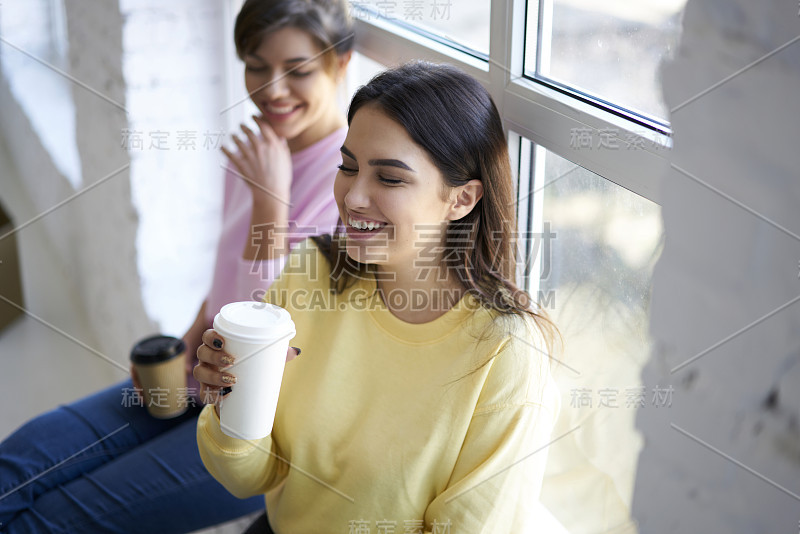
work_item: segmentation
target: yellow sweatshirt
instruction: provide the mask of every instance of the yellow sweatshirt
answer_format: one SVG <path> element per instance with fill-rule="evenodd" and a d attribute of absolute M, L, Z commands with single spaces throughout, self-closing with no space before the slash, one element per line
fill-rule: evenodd
<path fill-rule="evenodd" d="M 408 324 L 394 316 L 375 293 L 375 279 L 360 280 L 340 296 L 329 292 L 329 264 L 310 239 L 291 254 L 281 278 L 274 283 L 265 299 L 289 310 L 298 332 L 291 344 L 302 348 L 302 356 L 286 364 L 272 435 L 260 440 L 240 440 L 223 435 L 213 406 L 206 406 L 199 419 L 197 433 L 200 455 L 208 471 L 233 494 L 242 498 L 264 493 L 269 521 L 276 534 L 373 533 L 432 533 L 465 534 L 534 532 L 539 522 L 539 494 L 551 431 L 560 405 L 542 343 L 523 320 L 502 318 L 478 306 L 476 300 L 468 295 L 442 316 L 426 324 Z"/>

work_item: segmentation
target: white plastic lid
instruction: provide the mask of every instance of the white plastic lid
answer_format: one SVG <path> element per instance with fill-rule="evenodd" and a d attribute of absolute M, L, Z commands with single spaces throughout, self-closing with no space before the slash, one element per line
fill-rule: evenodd
<path fill-rule="evenodd" d="M 282 308 L 268 303 L 251 301 L 231 303 L 223 306 L 213 321 L 213 327 L 224 337 L 247 342 L 266 342 L 286 337 L 294 337 L 296 329 L 289 313 Z"/>

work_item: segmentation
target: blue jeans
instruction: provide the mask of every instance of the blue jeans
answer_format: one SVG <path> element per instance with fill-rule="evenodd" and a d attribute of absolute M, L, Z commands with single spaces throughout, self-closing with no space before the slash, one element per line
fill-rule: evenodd
<path fill-rule="evenodd" d="M 201 408 L 195 407 L 176 419 L 161 420 L 151 417 L 143 406 L 123 406 L 123 391 L 133 385 L 128 380 L 98 393 L 40 416 L 26 423 L 0 444 L 0 531 L 4 533 L 51 533 L 138 532 L 183 533 L 231 520 L 264 508 L 264 497 L 258 496 L 243 500 L 234 497 L 209 475 L 200 459 L 196 442 L 196 420 Z"/>

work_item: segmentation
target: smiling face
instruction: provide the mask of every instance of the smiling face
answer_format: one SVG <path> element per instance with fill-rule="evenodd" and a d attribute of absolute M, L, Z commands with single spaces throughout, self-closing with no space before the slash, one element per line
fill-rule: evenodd
<path fill-rule="evenodd" d="M 368 104 L 358 110 L 352 120 L 342 150 L 342 163 L 334 184 L 334 195 L 347 232 L 347 253 L 353 259 L 362 263 L 378 264 L 381 271 L 403 272 L 431 266 L 432 250 L 441 244 L 447 222 L 463 216 L 463 209 L 457 201 L 457 188 L 445 187 L 443 176 L 424 149 L 413 141 L 404 128 L 373 104 Z"/>
<path fill-rule="evenodd" d="M 338 79 L 346 66 L 350 55 L 337 57 L 336 71 L 332 72 L 325 68 L 325 58 L 320 47 L 307 32 L 293 27 L 286 27 L 267 34 L 254 52 L 245 56 L 245 85 L 252 100 L 278 136 L 286 138 L 292 151 L 300 150 L 320 140 L 345 123 L 336 101 Z"/>

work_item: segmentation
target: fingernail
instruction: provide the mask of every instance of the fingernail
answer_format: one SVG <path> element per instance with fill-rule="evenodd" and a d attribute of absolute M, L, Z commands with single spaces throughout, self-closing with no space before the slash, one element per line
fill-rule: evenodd
<path fill-rule="evenodd" d="M 232 375 L 228 374 L 222 374 L 221 379 L 224 382 L 230 384 L 235 384 L 236 382 L 236 377 Z"/>
<path fill-rule="evenodd" d="M 213 342 L 213 346 L 218 349 L 222 348 L 223 345 L 222 340 L 218 339 L 214 339 Z"/>
<path fill-rule="evenodd" d="M 293 346 L 294 347 L 290 347 L 296 351 L 296 355 L 299 356 L 301 352 L 301 349 Z"/>
<path fill-rule="evenodd" d="M 223 355 L 221 359 L 222 363 L 228 365 L 233 365 L 234 361 L 234 358 L 230 356 L 226 355 Z"/>

